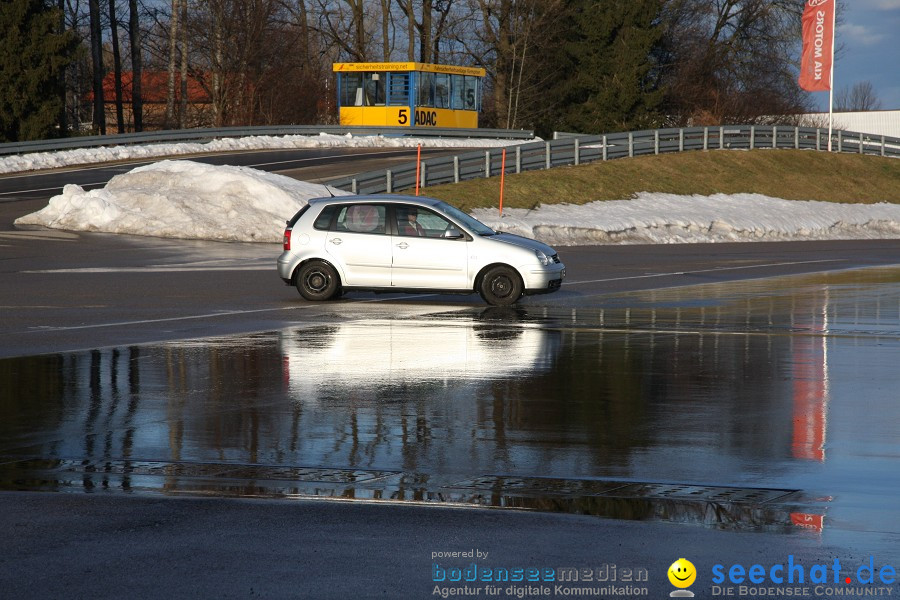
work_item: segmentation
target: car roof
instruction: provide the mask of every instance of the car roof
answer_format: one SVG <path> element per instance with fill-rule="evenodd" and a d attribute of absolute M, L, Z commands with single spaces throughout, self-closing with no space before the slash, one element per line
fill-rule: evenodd
<path fill-rule="evenodd" d="M 433 207 L 443 202 L 440 200 L 428 197 L 398 194 L 371 194 L 367 195 L 352 195 L 342 196 L 313 198 L 308 201 L 310 205 L 323 203 L 338 204 L 365 202 L 398 203 L 406 203 Z"/>

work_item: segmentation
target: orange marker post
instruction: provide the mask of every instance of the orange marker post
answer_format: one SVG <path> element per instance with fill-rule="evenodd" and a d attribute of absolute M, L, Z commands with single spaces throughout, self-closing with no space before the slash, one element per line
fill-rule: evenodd
<path fill-rule="evenodd" d="M 501 163 L 500 186 L 499 209 L 499 214 L 502 218 L 503 205 L 503 201 L 505 181 L 505 173 L 506 151 L 505 147 L 502 151 Z"/>
<path fill-rule="evenodd" d="M 415 191 L 415 195 L 419 197 L 420 175 L 421 151 L 421 143 L 417 147 L 416 175 Z"/>

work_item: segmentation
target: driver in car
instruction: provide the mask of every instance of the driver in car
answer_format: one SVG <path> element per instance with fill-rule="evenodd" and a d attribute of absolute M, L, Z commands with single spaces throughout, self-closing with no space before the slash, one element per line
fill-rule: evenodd
<path fill-rule="evenodd" d="M 400 222 L 400 231 L 402 235 L 415 236 L 420 236 L 422 237 L 426 235 L 425 230 L 417 221 L 418 211 L 416 207 L 408 207 L 406 210 L 406 220 Z"/>

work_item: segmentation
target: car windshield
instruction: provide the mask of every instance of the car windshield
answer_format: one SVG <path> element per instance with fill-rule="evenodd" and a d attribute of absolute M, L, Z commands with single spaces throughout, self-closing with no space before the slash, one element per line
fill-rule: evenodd
<path fill-rule="evenodd" d="M 478 235 L 483 236 L 487 236 L 497 234 L 494 230 L 462 211 L 450 205 L 440 201 L 435 208 L 447 215 Z"/>

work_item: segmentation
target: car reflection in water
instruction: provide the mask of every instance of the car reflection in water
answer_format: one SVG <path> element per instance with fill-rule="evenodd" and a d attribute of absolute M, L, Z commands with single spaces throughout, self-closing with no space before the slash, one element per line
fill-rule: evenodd
<path fill-rule="evenodd" d="M 303 329 L 285 332 L 280 339 L 286 377 L 294 401 L 314 404 L 327 399 L 332 409 L 336 394 L 342 393 L 360 397 L 402 399 L 405 395 L 415 398 L 431 389 L 446 388 L 451 381 L 480 381 L 511 378 L 520 373 L 539 373 L 551 368 L 559 347 L 558 334 L 524 322 L 527 316 L 526 310 L 509 308 L 491 308 L 481 312 L 475 320 L 450 322 L 422 319 L 397 320 L 389 319 L 356 321 L 313 329 Z"/>
<path fill-rule="evenodd" d="M 513 433 L 529 418 L 522 402 L 509 403 L 509 387 L 519 378 L 526 380 L 553 370 L 559 352 L 561 333 L 528 323 L 524 309 L 492 308 L 456 319 L 367 320 L 313 329 L 300 329 L 282 334 L 281 345 L 285 380 L 290 398 L 302 415 L 303 435 L 297 442 L 299 453 L 317 464 L 351 465 L 357 468 L 387 468 L 455 477 L 464 474 L 511 471 L 534 462 L 531 449 L 519 446 Z"/>

